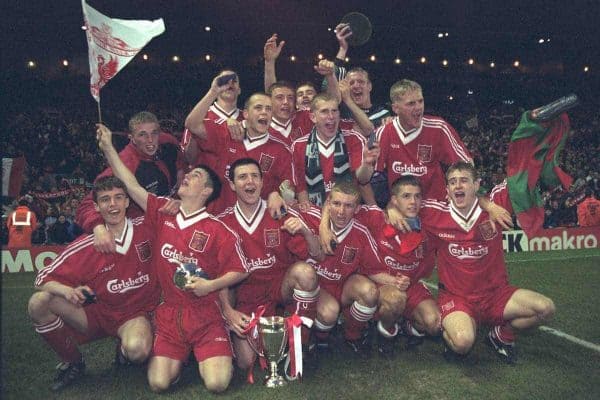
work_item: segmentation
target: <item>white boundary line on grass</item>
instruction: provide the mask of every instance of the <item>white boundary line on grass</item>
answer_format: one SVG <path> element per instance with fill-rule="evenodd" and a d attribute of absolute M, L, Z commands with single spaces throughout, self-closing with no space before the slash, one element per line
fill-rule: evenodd
<path fill-rule="evenodd" d="M 597 255 L 581 255 L 583 256 L 563 257 L 538 258 L 521 258 L 523 259 L 515 258 L 513 259 L 505 258 L 505 263 L 513 263 L 517 262 L 521 263 L 528 262 L 535 262 L 554 261 L 558 261 L 576 259 L 593 258 L 597 258 Z"/>
<path fill-rule="evenodd" d="M 538 327 L 539 331 L 540 330 L 565 339 L 571 342 L 600 353 L 600 345 L 595 344 L 576 337 L 568 334 L 559 330 L 543 325 Z M 438 285 L 422 280 L 425 285 L 433 289 L 438 290 Z"/>

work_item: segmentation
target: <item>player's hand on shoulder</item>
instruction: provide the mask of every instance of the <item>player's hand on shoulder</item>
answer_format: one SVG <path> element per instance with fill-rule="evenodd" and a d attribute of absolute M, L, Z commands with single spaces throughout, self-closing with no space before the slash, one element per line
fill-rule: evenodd
<path fill-rule="evenodd" d="M 114 235 L 103 225 L 98 225 L 93 229 L 94 237 L 94 241 L 93 245 L 96 251 L 107 254 L 116 252 L 116 247 Z"/>
<path fill-rule="evenodd" d="M 385 214 L 386 216 L 386 221 L 390 224 L 396 229 L 403 233 L 406 233 L 411 231 L 410 225 L 398 210 L 393 207 L 388 207 Z"/>
<path fill-rule="evenodd" d="M 513 228 L 512 216 L 506 209 L 494 203 L 490 203 L 488 213 L 490 217 L 491 222 L 495 233 L 496 227 L 496 223 L 504 230 L 508 230 Z"/>
<path fill-rule="evenodd" d="M 283 217 L 287 212 L 287 207 L 284 200 L 279 193 L 274 191 L 269 194 L 267 201 L 267 205 L 268 211 L 272 218 L 277 220 Z"/>

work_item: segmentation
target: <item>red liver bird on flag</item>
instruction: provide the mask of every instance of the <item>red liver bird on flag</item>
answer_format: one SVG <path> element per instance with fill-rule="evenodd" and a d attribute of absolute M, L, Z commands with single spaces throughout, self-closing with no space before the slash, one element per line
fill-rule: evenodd
<path fill-rule="evenodd" d="M 142 20 L 126 20 L 109 18 L 88 5 L 85 0 L 81 0 L 88 44 L 90 71 L 91 75 L 90 82 L 90 91 L 96 101 L 100 102 L 100 89 L 112 78 L 154 37 L 165 31 L 164 23 L 162 19 L 152 21 Z"/>

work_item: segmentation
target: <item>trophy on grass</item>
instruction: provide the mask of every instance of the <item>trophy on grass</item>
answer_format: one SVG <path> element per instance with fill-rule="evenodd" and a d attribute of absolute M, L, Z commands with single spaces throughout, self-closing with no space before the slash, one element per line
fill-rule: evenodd
<path fill-rule="evenodd" d="M 263 357 L 269 364 L 269 375 L 266 376 L 265 382 L 265 386 L 272 388 L 282 386 L 286 384 L 284 378 L 278 374 L 278 363 L 286 356 L 287 334 L 284 317 L 276 316 L 264 317 L 260 316 L 256 325 L 247 335 L 247 339 L 250 345 L 259 357 Z"/>

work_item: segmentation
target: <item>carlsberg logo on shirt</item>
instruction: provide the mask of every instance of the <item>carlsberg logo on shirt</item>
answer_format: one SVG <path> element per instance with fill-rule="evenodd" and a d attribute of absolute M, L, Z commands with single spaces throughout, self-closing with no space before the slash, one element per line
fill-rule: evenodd
<path fill-rule="evenodd" d="M 448 246 L 449 253 L 459 259 L 477 259 L 482 258 L 488 254 L 488 247 L 486 246 L 480 245 L 472 247 L 464 247 L 458 244 L 452 243 Z"/>
<path fill-rule="evenodd" d="M 186 256 L 181 251 L 177 251 L 174 246 L 166 242 L 161 249 L 161 256 L 168 260 L 173 259 L 177 260 L 183 263 L 192 263 L 198 265 L 198 259 L 194 257 Z"/>
<path fill-rule="evenodd" d="M 412 164 L 405 164 L 399 161 L 395 161 L 392 165 L 392 170 L 397 173 L 403 175 L 408 175 L 423 176 L 427 174 L 427 166 L 415 166 Z"/>
<path fill-rule="evenodd" d="M 139 276 L 135 278 L 129 278 L 125 280 L 114 279 L 107 282 L 107 288 L 110 293 L 124 293 L 134 289 L 140 288 L 149 282 L 150 278 L 148 274 L 144 274 Z"/>
<path fill-rule="evenodd" d="M 247 263 L 250 267 L 252 271 L 258 269 L 264 269 L 269 268 L 275 264 L 276 262 L 276 257 L 277 256 L 273 255 L 271 257 L 263 259 L 264 258 L 248 259 L 247 257 Z"/>
<path fill-rule="evenodd" d="M 408 264 L 402 264 L 393 258 L 387 255 L 384 259 L 386 265 L 391 268 L 400 270 L 409 271 L 416 269 L 419 265 L 418 261 Z"/>

